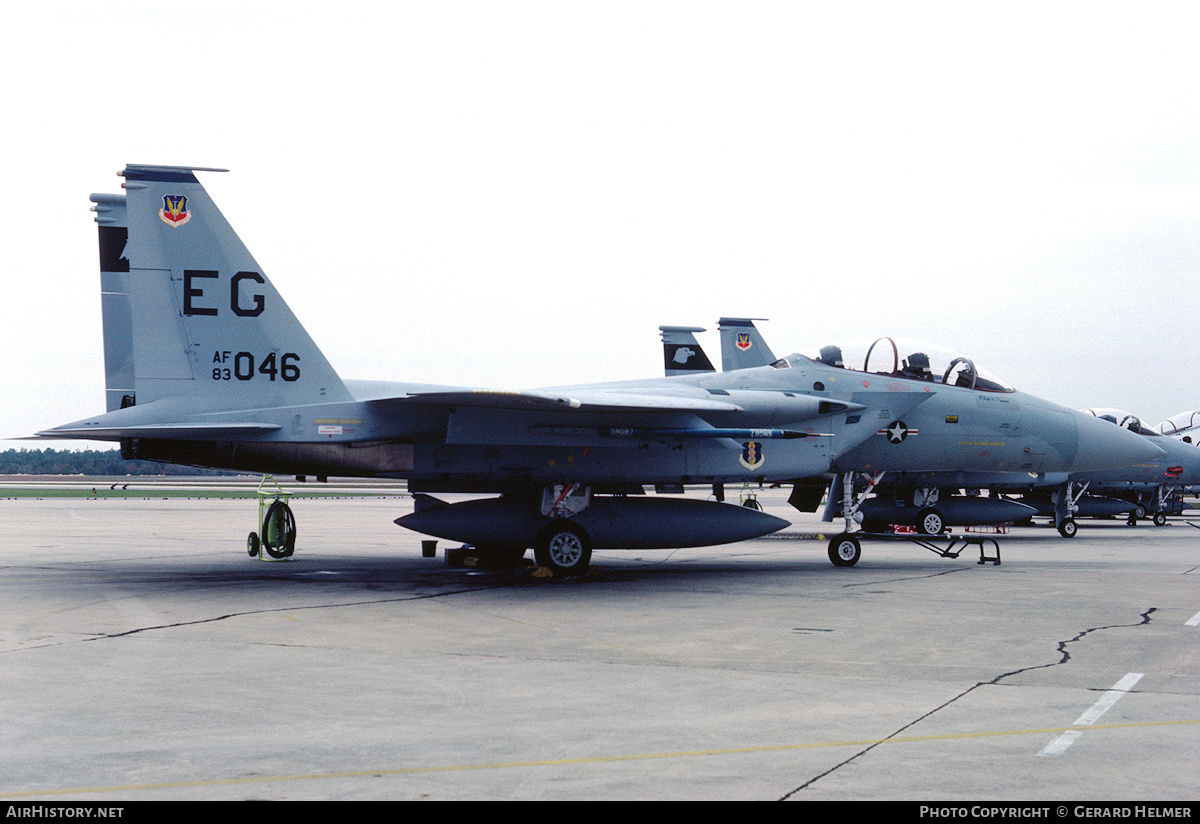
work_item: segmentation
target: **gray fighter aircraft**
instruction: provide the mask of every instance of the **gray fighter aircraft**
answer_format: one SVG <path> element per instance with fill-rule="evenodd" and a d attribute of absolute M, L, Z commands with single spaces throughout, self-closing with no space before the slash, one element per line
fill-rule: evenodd
<path fill-rule="evenodd" d="M 1020 500 L 1038 508 L 1039 514 L 1059 517 L 1063 508 L 1068 508 L 1070 518 L 1111 516 L 1130 512 L 1130 524 L 1148 514 L 1156 526 L 1164 525 L 1176 502 L 1184 489 L 1200 483 L 1200 449 L 1189 442 L 1162 434 L 1143 425 L 1138 417 L 1123 410 L 1111 409 L 1085 410 L 1100 419 L 1143 436 L 1163 451 L 1161 456 L 1121 469 L 1072 473 L 1063 480 L 1063 485 L 1029 491 Z"/>
<path fill-rule="evenodd" d="M 825 518 L 830 521 L 850 507 L 867 531 L 877 531 L 892 523 L 913 526 L 926 535 L 939 533 L 947 525 L 973 526 L 1025 520 L 1035 515 L 1051 517 L 1063 537 L 1073 537 L 1077 530 L 1076 518 L 1133 514 L 1131 522 L 1149 513 L 1156 525 L 1164 524 L 1175 492 L 1200 482 L 1200 451 L 1186 442 L 1160 437 L 1129 413 L 1118 410 L 1084 410 L 1091 415 L 1144 436 L 1160 450 L 1158 457 L 1117 469 L 1034 475 L 1019 473 L 977 473 L 899 472 L 884 476 L 840 476 L 829 490 Z M 770 352 L 750 318 L 721 318 L 720 325 L 724 369 L 756 366 Z M 930 345 L 909 343 L 901 349 L 889 339 L 880 339 L 889 342 L 895 358 L 900 351 L 913 353 L 897 367 L 915 375 L 928 370 Z M 1200 423 L 1200 413 L 1180 413 L 1159 426 L 1161 432 L 1180 433 Z M 794 502 L 801 509 L 813 509 L 826 492 L 821 486 L 796 484 L 797 492 L 807 489 L 807 496 L 795 495 Z M 844 366 L 840 347 L 826 346 L 815 358 Z M 987 489 L 992 495 L 978 494 Z M 971 494 L 958 494 L 966 488 Z"/>
<path fill-rule="evenodd" d="M 932 381 L 886 372 L 851 371 L 794 354 L 763 367 L 732 372 L 520 391 L 344 380 L 334 371 L 197 180 L 195 167 L 128 165 L 123 172 L 125 193 L 92 195 L 99 227 L 107 412 L 40 432 L 40 437 L 119 441 L 125 456 L 275 474 L 404 478 L 415 495 L 414 512 L 396 520 L 402 526 L 504 555 L 522 554 L 532 545 L 539 563 L 568 574 L 587 567 L 592 549 L 700 546 L 736 541 L 776 531 L 789 522 L 755 510 L 713 501 L 641 495 L 644 485 L 789 482 L 848 466 L 856 469 L 1056 472 L 1125 466 L 1159 454 L 1146 438 L 993 382 L 958 386 L 951 371 Z M 499 496 L 450 504 L 431 497 L 435 493 L 478 492 Z"/>

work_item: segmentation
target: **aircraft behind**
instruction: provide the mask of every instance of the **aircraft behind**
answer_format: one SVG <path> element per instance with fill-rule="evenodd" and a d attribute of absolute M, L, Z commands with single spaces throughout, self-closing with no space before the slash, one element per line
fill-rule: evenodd
<path fill-rule="evenodd" d="M 1160 423 L 1157 429 L 1161 434 L 1179 437 L 1189 443 L 1194 442 L 1195 429 L 1200 429 L 1200 411 L 1192 411 L 1180 412 Z"/>
<path fill-rule="evenodd" d="M 890 477 L 854 478 L 847 487 L 843 476 L 827 491 L 810 484 L 803 499 L 798 493 L 793 500 L 800 509 L 810 510 L 826 498 L 825 520 L 831 520 L 846 508 L 847 499 L 867 530 L 880 530 L 892 523 L 916 527 L 920 532 L 937 533 L 947 525 L 971 526 L 1019 521 L 1036 515 L 1052 517 L 1064 538 L 1076 534 L 1076 518 L 1130 514 L 1131 522 L 1148 514 L 1161 526 L 1172 504 L 1172 497 L 1184 488 L 1200 484 L 1200 454 L 1185 433 L 1200 425 L 1200 413 L 1186 412 L 1174 416 L 1158 426 L 1162 433 L 1181 435 L 1180 442 L 1157 437 L 1159 433 L 1144 427 L 1136 417 L 1121 410 L 1082 410 L 1095 417 L 1146 437 L 1161 451 L 1157 457 L 1115 469 L 1036 475 L 1001 473 L 891 473 Z M 972 380 L 977 387 L 1001 385 L 997 379 L 982 373 L 971 378 L 962 373 L 967 360 L 944 352 L 931 369 L 930 355 L 936 348 L 931 344 L 914 342 L 900 343 L 882 337 L 865 350 L 865 360 L 880 356 L 873 348 L 881 344 L 885 362 L 890 356 L 894 373 L 931 381 L 944 368 L 943 382 Z M 761 340 L 751 318 L 721 322 L 723 352 L 737 341 Z M 852 356 L 836 345 L 823 347 L 813 358 L 834 365 L 864 362 L 863 371 L 880 371 L 864 361 L 864 348 L 860 343 Z M 978 493 L 983 489 L 995 494 L 985 496 Z M 743 362 L 738 368 L 756 364 Z"/>

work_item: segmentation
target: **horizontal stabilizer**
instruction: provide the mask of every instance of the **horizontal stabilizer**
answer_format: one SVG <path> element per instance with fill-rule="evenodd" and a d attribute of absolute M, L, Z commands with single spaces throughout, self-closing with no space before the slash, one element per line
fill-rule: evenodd
<path fill-rule="evenodd" d="M 414 512 L 418 513 L 447 506 L 449 505 L 447 502 L 424 493 L 414 494 Z"/>
<path fill-rule="evenodd" d="M 64 438 L 110 440 L 136 438 L 183 438 L 210 439 L 221 436 L 271 432 L 282 428 L 277 424 L 255 422 L 233 423 L 180 423 L 146 424 L 114 427 L 108 426 L 66 426 L 37 433 L 38 438 Z"/>

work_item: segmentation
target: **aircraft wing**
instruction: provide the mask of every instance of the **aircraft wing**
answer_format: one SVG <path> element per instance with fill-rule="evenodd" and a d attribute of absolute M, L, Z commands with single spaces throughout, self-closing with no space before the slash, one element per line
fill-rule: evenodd
<path fill-rule="evenodd" d="M 831 436 L 831 432 L 816 432 L 811 421 L 864 407 L 860 404 L 800 392 L 739 389 L 707 389 L 668 378 L 662 383 L 646 385 L 615 384 L 507 392 L 486 390 L 423 388 L 366 401 L 367 417 L 377 423 L 377 433 L 388 430 L 388 421 L 404 420 L 421 408 L 448 410 L 445 437 L 447 443 L 495 443 L 531 445 L 560 442 L 565 437 L 583 443 L 611 443 L 613 439 L 650 439 L 672 442 L 687 440 L 784 440 Z"/>
<path fill-rule="evenodd" d="M 260 420 L 248 420 L 253 416 L 250 410 L 229 411 L 208 409 L 204 405 L 172 400 L 161 400 L 152 403 L 131 406 L 36 433 L 37 438 L 56 438 L 110 440 L 134 439 L 189 440 L 222 440 L 268 436 L 283 429 L 282 423 L 267 418 Z"/>
<path fill-rule="evenodd" d="M 692 387 L 653 387 L 642 390 L 619 386 L 611 389 L 600 387 L 570 387 L 562 389 L 526 391 L 468 390 L 425 391 L 392 398 L 380 398 L 373 403 L 421 404 L 465 407 L 478 409 L 650 413 L 688 413 L 702 415 L 709 413 L 758 413 L 768 409 L 778 418 L 797 421 L 864 408 L 862 404 L 833 400 L 826 397 L 793 392 L 753 390 L 723 390 L 718 393 Z"/>
<path fill-rule="evenodd" d="M 605 435 L 652 436 L 671 439 L 694 438 L 799 438 L 813 434 L 785 425 L 832 414 L 861 409 L 863 405 L 793 392 L 738 390 L 711 392 L 687 384 L 644 387 L 623 385 L 511 391 L 416 385 L 392 385 L 389 392 L 371 391 L 374 396 L 357 402 L 231 411 L 163 400 L 122 409 L 36 433 L 36 437 L 105 440 L 137 439 L 218 441 L 236 439 L 273 440 L 282 434 L 291 439 L 297 417 L 313 423 L 353 421 L 353 430 L 335 432 L 339 441 L 403 439 L 411 435 L 413 415 L 419 409 L 455 409 L 460 416 L 471 412 L 473 424 L 486 430 L 521 413 L 537 413 L 539 431 L 559 430 L 559 435 L 576 426 L 607 427 Z M 325 441 L 333 435 L 306 430 L 306 435 Z M 594 414 L 609 416 L 611 421 L 597 424 Z"/>
<path fill-rule="evenodd" d="M 563 394 L 523 391 L 467 390 L 424 392 L 392 400 L 412 404 L 447 405 L 483 408 L 517 410 L 555 410 L 572 409 L 586 411 L 634 411 L 735 412 L 741 409 L 737 404 L 719 400 L 666 394 L 646 394 L 631 392 L 615 392 L 588 390 Z"/>

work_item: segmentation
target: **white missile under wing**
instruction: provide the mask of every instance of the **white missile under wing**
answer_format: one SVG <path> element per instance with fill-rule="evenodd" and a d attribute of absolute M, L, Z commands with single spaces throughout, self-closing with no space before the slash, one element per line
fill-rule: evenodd
<path fill-rule="evenodd" d="M 847 455 L 858 454 L 889 468 L 930 468 L 930 450 L 886 448 L 878 433 L 899 419 L 923 434 L 907 443 L 943 444 L 937 461 L 972 470 L 997 461 L 939 431 L 954 414 L 974 423 L 954 429 L 985 438 L 994 415 L 977 415 L 980 392 L 942 384 L 874 377 L 864 382 L 847 371 L 796 355 L 759 368 L 613 383 L 513 390 L 342 379 L 323 355 L 201 185 L 194 167 L 128 165 L 123 172 L 125 193 L 92 195 L 99 227 L 107 412 L 40 432 L 43 437 L 117 440 L 128 457 L 275 474 L 404 478 L 419 497 L 416 511 L 397 522 L 429 534 L 469 542 L 482 550 L 508 555 L 533 547 L 539 563 L 567 573 L 586 568 L 593 548 L 689 546 L 741 540 L 779 530 L 789 522 L 754 510 L 715 502 L 640 495 L 646 485 L 787 482 L 828 472 Z M 1014 394 L 1007 409 L 1049 424 L 1015 433 L 1005 453 L 1019 459 L 1021 471 L 1058 471 L 1078 464 L 1077 446 L 1088 437 L 1083 416 Z M 1134 463 L 1143 453 L 1145 440 L 1088 417 L 1109 439 L 1111 464 Z M 474 492 L 498 496 L 451 505 L 432 496 L 444 492 Z"/>

